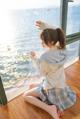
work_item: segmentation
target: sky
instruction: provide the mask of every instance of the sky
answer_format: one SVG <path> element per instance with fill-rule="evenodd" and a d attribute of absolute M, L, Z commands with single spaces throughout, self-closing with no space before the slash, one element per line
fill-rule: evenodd
<path fill-rule="evenodd" d="M 21 9 L 34 8 L 39 8 L 46 7 L 59 6 L 60 4 L 60 0 L 0 0 L 0 8 L 13 9 Z M 77 2 L 74 3 L 80 4 L 80 0 L 72 0 Z"/>

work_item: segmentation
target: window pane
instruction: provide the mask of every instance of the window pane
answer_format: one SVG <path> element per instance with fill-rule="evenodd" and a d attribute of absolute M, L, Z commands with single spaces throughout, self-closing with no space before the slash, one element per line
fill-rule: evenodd
<path fill-rule="evenodd" d="M 68 56 L 66 64 L 69 65 L 73 63 L 74 62 L 79 59 L 79 43 L 80 41 L 77 41 L 73 43 L 67 45 L 67 54 Z"/>
<path fill-rule="evenodd" d="M 35 27 L 35 24 L 36 20 L 41 20 L 46 21 L 46 22 L 55 26 L 59 26 L 60 24 L 60 0 L 56 0 L 59 1 L 55 3 L 55 2 L 48 6 L 48 4 L 49 0 L 47 0 L 47 2 L 45 0 L 44 6 L 43 6 L 40 8 L 18 9 L 8 10 L 3 12 L 1 24 L 2 28 L 0 30 L 2 30 L 2 35 L 0 39 L 1 39 L 0 46 L 0 64 L 2 80 L 5 88 L 8 99 L 10 99 L 15 96 L 19 94 L 24 90 L 27 88 L 27 82 L 28 84 L 31 80 L 30 76 L 31 77 L 32 77 L 38 73 L 36 68 L 34 66 L 30 58 L 29 52 L 32 51 L 36 51 L 41 53 L 43 50 L 41 46 L 39 35 L 40 31 Z M 6 27 L 3 27 L 3 23 L 4 25 Z M 47 3 L 47 5 L 45 4 Z M 27 80 L 28 79 L 30 80 Z M 16 93 L 18 94 L 15 94 Z"/>
<path fill-rule="evenodd" d="M 80 32 L 80 1 L 78 0 L 72 0 L 75 2 L 69 2 L 68 5 L 68 12 L 67 25 L 67 34 L 72 34 L 78 32 Z"/>

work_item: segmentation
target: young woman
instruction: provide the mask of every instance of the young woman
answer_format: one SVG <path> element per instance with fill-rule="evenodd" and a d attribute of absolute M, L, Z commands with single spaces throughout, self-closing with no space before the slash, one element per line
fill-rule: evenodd
<path fill-rule="evenodd" d="M 35 52 L 31 52 L 31 56 L 32 58 L 36 63 L 40 71 L 41 75 L 43 75 L 45 77 L 43 81 L 39 84 L 33 84 L 30 86 L 30 90 L 24 93 L 24 97 L 26 101 L 32 104 L 41 108 L 46 111 L 55 119 L 59 119 L 60 116 L 63 111 L 68 108 L 72 106 L 76 101 L 76 96 L 75 92 L 73 92 L 71 88 L 67 85 L 64 72 L 64 64 L 66 60 L 66 50 L 65 35 L 61 28 L 54 28 L 46 27 L 46 24 L 40 21 L 38 21 L 37 24 L 38 27 L 42 29 L 43 29 L 40 36 L 42 44 L 43 47 L 47 49 L 46 52 L 44 52 L 40 58 L 37 58 Z"/>

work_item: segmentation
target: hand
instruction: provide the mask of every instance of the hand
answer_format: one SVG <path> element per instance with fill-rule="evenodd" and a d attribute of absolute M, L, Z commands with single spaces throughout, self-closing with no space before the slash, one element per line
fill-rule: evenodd
<path fill-rule="evenodd" d="M 30 54 L 32 58 L 35 58 L 36 57 L 36 53 L 32 51 L 31 50 Z"/>
<path fill-rule="evenodd" d="M 47 28 L 56 28 L 56 27 L 46 23 L 47 22 L 40 21 L 36 21 L 36 27 L 37 25 L 38 29 L 43 30 Z"/>
<path fill-rule="evenodd" d="M 36 26 L 41 30 L 45 29 L 46 28 L 46 24 L 44 22 L 40 21 L 36 21 Z"/>

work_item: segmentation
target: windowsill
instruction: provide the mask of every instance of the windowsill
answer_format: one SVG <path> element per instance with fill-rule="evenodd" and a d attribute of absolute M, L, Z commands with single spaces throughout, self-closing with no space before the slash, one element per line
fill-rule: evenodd
<path fill-rule="evenodd" d="M 22 87 L 21 87 L 17 89 L 16 87 L 13 91 L 7 91 L 9 92 L 6 91 L 7 98 L 8 102 L 15 98 L 16 97 L 20 95 L 29 88 L 26 87 L 28 86 L 24 87 L 26 86 Z"/>
<path fill-rule="evenodd" d="M 33 80 L 32 78 L 28 80 L 27 78 L 24 83 L 24 85 L 22 82 L 21 86 L 16 86 L 13 88 L 11 88 L 5 91 L 7 98 L 8 102 L 11 101 L 11 100 L 25 92 L 27 89 L 28 91 L 28 85 L 33 82 L 40 82 L 41 80 L 41 78 L 38 79 L 38 81 L 36 77 L 35 79 L 35 75 Z M 38 77 L 38 76 L 37 75 L 37 77 Z"/>
<path fill-rule="evenodd" d="M 22 87 L 12 89 L 11 91 L 6 91 L 7 98 L 8 102 L 15 98 L 16 97 L 20 95 L 25 91 L 28 90 L 28 82 L 27 85 Z M 74 61 L 71 61 L 65 64 L 64 68 L 66 68 L 76 62 L 79 58 L 78 56 L 77 59 L 76 57 Z M 39 81 L 40 81 L 40 80 L 39 79 Z"/>
<path fill-rule="evenodd" d="M 71 61 L 70 59 L 70 62 L 66 63 L 64 67 L 65 68 L 66 68 L 74 63 L 79 60 L 79 57 L 76 57 L 75 59 Z"/>

